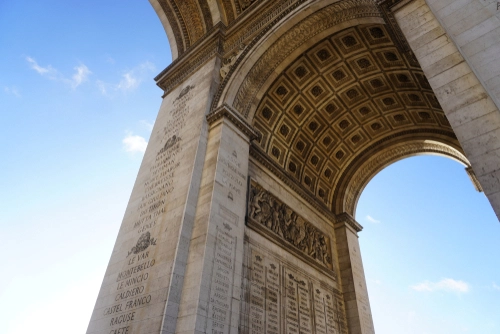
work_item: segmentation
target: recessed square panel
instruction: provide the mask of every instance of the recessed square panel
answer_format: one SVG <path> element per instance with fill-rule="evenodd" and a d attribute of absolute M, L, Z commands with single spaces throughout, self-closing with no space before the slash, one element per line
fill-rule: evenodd
<path fill-rule="evenodd" d="M 345 113 L 346 108 L 339 98 L 337 97 L 339 96 L 333 96 L 325 101 L 322 106 L 321 105 L 318 109 L 321 113 L 326 119 L 330 124 L 336 119 Z"/>
<path fill-rule="evenodd" d="M 319 44 L 307 52 L 307 56 L 311 61 L 320 73 L 328 66 L 333 63 L 340 61 L 341 59 L 337 52 L 332 46 L 328 40 L 326 40 Z"/>
<path fill-rule="evenodd" d="M 304 121 L 309 115 L 313 113 L 314 109 L 310 104 L 303 96 L 299 95 L 295 100 L 290 103 L 288 107 L 285 111 L 289 118 L 291 118 L 297 125 L 302 125 Z"/>
<path fill-rule="evenodd" d="M 338 172 L 338 168 L 336 162 L 334 165 L 331 160 L 327 160 L 326 164 L 325 165 L 320 173 L 320 177 L 331 187 L 335 186 L 334 185 L 334 181 L 336 177 Z"/>
<path fill-rule="evenodd" d="M 414 91 L 409 91 L 411 92 L 407 92 L 403 93 L 403 92 L 399 93 L 399 95 L 407 107 L 427 107 L 427 104 L 425 99 L 420 92 Z"/>
<path fill-rule="evenodd" d="M 437 124 L 437 119 L 436 121 L 434 113 L 430 110 L 422 109 L 424 110 L 410 110 L 410 112 L 414 120 L 417 124 Z"/>
<path fill-rule="evenodd" d="M 263 124 L 270 129 L 273 129 L 278 119 L 281 118 L 281 113 L 282 115 L 281 109 L 276 106 L 270 98 L 265 98 L 259 106 L 255 115 L 255 119 L 259 119 L 261 122 Z"/>
<path fill-rule="evenodd" d="M 343 86 L 348 85 L 352 83 L 356 80 L 355 76 L 347 66 L 343 63 L 336 65 L 329 70 L 324 76 L 336 91 L 341 90 Z"/>
<path fill-rule="evenodd" d="M 255 141 L 256 141 L 261 148 L 265 151 L 267 150 L 268 140 L 269 142 L 270 137 L 270 133 L 269 129 L 265 129 L 267 128 L 261 124 L 260 125 L 260 120 L 256 119 L 255 118 L 253 125 L 256 130 L 260 135 Z"/>
<path fill-rule="evenodd" d="M 390 68 L 406 67 L 406 65 L 403 58 L 395 48 L 387 48 L 387 49 L 380 51 L 375 52 L 378 61 L 379 61 L 383 68 L 387 69 Z"/>
<path fill-rule="evenodd" d="M 404 108 L 396 94 L 387 94 L 380 97 L 374 98 L 374 100 L 380 110 L 385 111 L 390 111 Z"/>
<path fill-rule="evenodd" d="M 364 132 L 362 128 L 358 128 L 347 136 L 344 141 L 349 147 L 353 152 L 356 152 L 368 142 L 368 137 L 366 133 Z"/>
<path fill-rule="evenodd" d="M 379 69 L 378 65 L 373 58 L 370 53 L 365 53 L 350 60 L 349 63 L 351 67 L 354 71 L 358 77 L 359 77 L 368 73 L 373 73 L 379 71 Z"/>
<path fill-rule="evenodd" d="M 303 162 L 292 153 L 290 153 L 285 167 L 285 170 L 296 179 L 300 180 L 302 172 L 303 166 Z"/>
<path fill-rule="evenodd" d="M 284 167 L 284 162 L 288 153 L 288 146 L 286 145 L 275 137 L 273 138 L 272 138 L 267 151 L 268 155 L 269 156 L 277 162 L 283 167 Z"/>
<path fill-rule="evenodd" d="M 329 202 L 330 195 L 331 189 L 329 186 L 320 179 L 319 178 L 318 184 L 316 190 L 316 197 L 320 199 L 323 203 L 328 204 Z"/>
<path fill-rule="evenodd" d="M 309 136 L 310 140 L 314 142 L 318 139 L 328 125 L 328 123 L 317 113 L 312 116 L 312 117 L 308 119 L 303 123 L 302 128 L 304 135 Z"/>
<path fill-rule="evenodd" d="M 355 84 L 345 88 L 340 92 L 338 94 L 341 98 L 344 103 L 348 108 L 352 108 L 357 105 L 361 103 L 365 102 L 369 99 L 368 95 L 363 88 L 359 83 L 355 83 Z"/>
<path fill-rule="evenodd" d="M 329 127 L 322 135 L 320 139 L 318 140 L 317 144 L 321 149 L 324 152 L 328 152 L 339 143 L 340 139 L 336 135 L 331 127 Z"/>
<path fill-rule="evenodd" d="M 359 125 L 355 119 L 350 114 L 346 113 L 346 114 L 339 118 L 336 122 L 332 124 L 332 127 L 337 135 L 344 140 L 349 133 L 359 126 Z"/>
<path fill-rule="evenodd" d="M 351 112 L 358 121 L 358 122 L 362 124 L 368 120 L 372 118 L 380 116 L 380 112 L 377 105 L 376 105 L 371 102 L 368 102 L 354 108 Z"/>
<path fill-rule="evenodd" d="M 417 86 L 413 77 L 409 71 L 399 71 L 395 72 L 392 72 L 388 74 L 389 77 L 395 89 L 413 89 L 417 88 Z"/>
<path fill-rule="evenodd" d="M 311 152 L 307 158 L 307 165 L 318 174 L 322 167 L 327 159 L 327 157 L 318 147 L 314 147 Z"/>
<path fill-rule="evenodd" d="M 287 117 L 283 117 L 281 121 L 282 122 L 279 122 L 275 130 L 275 134 L 284 142 L 288 144 L 291 143 L 292 140 L 296 134 L 297 130 L 297 126 Z"/>
<path fill-rule="evenodd" d="M 344 58 L 349 56 L 354 53 L 366 49 L 366 47 L 363 40 L 355 29 L 348 29 L 341 33 L 335 35 L 332 39 L 335 45 L 344 57 Z"/>
<path fill-rule="evenodd" d="M 302 178 L 302 184 L 313 193 L 315 192 L 316 187 L 317 177 L 315 173 L 305 165 L 304 172 Z"/>
<path fill-rule="evenodd" d="M 440 124 L 445 127 L 451 128 L 451 126 L 446 116 L 443 112 L 435 111 L 434 112 L 434 113 Z"/>
<path fill-rule="evenodd" d="M 366 79 L 362 81 L 362 84 L 366 91 L 371 95 L 375 95 L 389 91 L 391 88 L 386 79 L 384 75 L 379 74 Z"/>
<path fill-rule="evenodd" d="M 286 70 L 286 73 L 288 77 L 292 82 L 296 83 L 299 88 L 301 88 L 309 82 L 312 77 L 316 77 L 317 71 L 315 68 L 306 57 L 301 57 L 301 59 Z"/>
<path fill-rule="evenodd" d="M 291 101 L 299 94 L 295 87 L 285 76 L 281 76 L 271 87 L 268 94 L 275 101 L 276 105 L 281 106 L 279 107 L 285 108 L 288 104 Z"/>
<path fill-rule="evenodd" d="M 365 130 L 371 138 L 375 138 L 383 135 L 391 130 L 390 126 L 389 126 L 385 120 L 385 119 L 380 117 L 365 124 L 364 127 Z"/>
<path fill-rule="evenodd" d="M 422 89 L 431 90 L 432 88 L 429 83 L 427 79 L 423 73 L 415 73 L 414 71 L 415 77 L 416 77 L 419 84 Z"/>
<path fill-rule="evenodd" d="M 425 93 L 425 96 L 427 100 L 430 104 L 432 108 L 440 110 L 442 110 L 442 108 L 436 96 L 432 93 Z"/>
<path fill-rule="evenodd" d="M 352 154 L 351 150 L 343 143 L 340 144 L 331 151 L 330 158 L 329 160 L 339 167 L 343 166 L 350 158 Z"/>
<path fill-rule="evenodd" d="M 388 33 L 383 25 L 375 25 L 373 26 L 368 26 L 360 27 L 363 36 L 370 46 L 380 46 L 386 44 L 392 44 Z"/>
<path fill-rule="evenodd" d="M 334 95 L 335 92 L 331 89 L 330 85 L 329 85 L 320 77 L 319 77 L 308 85 L 302 90 L 302 94 L 310 101 L 315 105 L 321 104 L 328 98 Z"/>
<path fill-rule="evenodd" d="M 309 152 L 313 145 L 313 141 L 309 138 L 302 133 L 304 132 L 299 132 L 294 141 L 290 149 L 298 156 L 305 161 L 305 158 L 308 156 Z"/>
<path fill-rule="evenodd" d="M 385 115 L 385 117 L 393 128 L 400 128 L 404 127 L 413 126 L 414 124 L 412 117 L 411 117 L 407 111 L 399 111 L 395 112 L 392 112 Z"/>

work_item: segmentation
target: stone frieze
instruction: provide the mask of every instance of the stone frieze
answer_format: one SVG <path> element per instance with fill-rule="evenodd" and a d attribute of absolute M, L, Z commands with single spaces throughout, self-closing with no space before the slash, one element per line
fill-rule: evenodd
<path fill-rule="evenodd" d="M 248 211 L 248 222 L 251 227 L 255 227 L 266 236 L 271 236 L 274 240 L 279 239 L 285 247 L 297 250 L 310 261 L 311 259 L 323 266 L 331 270 L 333 269 L 330 238 L 312 224 L 300 216 L 293 210 L 255 182 L 251 181 Z"/>

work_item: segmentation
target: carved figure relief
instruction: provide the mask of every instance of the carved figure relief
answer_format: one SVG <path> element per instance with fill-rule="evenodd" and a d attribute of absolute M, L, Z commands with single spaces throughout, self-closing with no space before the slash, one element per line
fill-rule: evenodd
<path fill-rule="evenodd" d="M 156 240 L 155 238 L 151 238 L 151 236 L 150 232 L 146 232 L 141 235 L 138 240 L 136 244 L 128 253 L 127 257 L 131 255 L 132 254 L 137 254 L 145 250 L 151 245 L 156 245 Z"/>
<path fill-rule="evenodd" d="M 303 253 L 332 270 L 332 261 L 329 238 L 322 232 L 309 222 L 305 220 L 290 208 L 256 183 L 252 181 L 250 189 L 249 207 L 248 210 L 249 214 L 248 219 L 264 227 L 269 231 L 283 240 L 292 245 Z"/>

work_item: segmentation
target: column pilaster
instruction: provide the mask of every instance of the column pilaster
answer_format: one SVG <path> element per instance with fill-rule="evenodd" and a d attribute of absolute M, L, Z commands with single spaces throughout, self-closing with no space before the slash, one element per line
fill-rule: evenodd
<path fill-rule="evenodd" d="M 350 334 L 370 334 L 375 333 L 366 284 L 363 266 L 359 247 L 358 234 L 363 228 L 352 216 L 347 213 L 343 213 L 338 216 L 335 224 L 336 244 L 337 248 L 342 289 L 346 311 L 347 322 Z"/>
<path fill-rule="evenodd" d="M 207 120 L 209 128 L 208 143 L 193 231 L 188 256 L 184 286 L 181 298 L 176 333 L 237 333 L 239 323 L 243 259 L 243 243 L 247 197 L 247 190 L 249 147 L 250 142 L 256 135 L 252 129 L 236 112 L 226 105 L 207 115 Z"/>

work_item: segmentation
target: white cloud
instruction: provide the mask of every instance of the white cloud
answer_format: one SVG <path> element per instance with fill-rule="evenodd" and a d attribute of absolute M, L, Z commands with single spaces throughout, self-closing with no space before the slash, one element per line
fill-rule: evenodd
<path fill-rule="evenodd" d="M 119 82 L 115 84 L 106 82 L 99 80 L 96 81 L 98 88 L 103 95 L 111 95 L 110 93 L 119 91 L 124 93 L 132 91 L 138 88 L 147 75 L 149 76 L 150 72 L 155 70 L 155 65 L 148 61 L 138 65 L 132 69 L 127 71 L 121 75 L 121 78 Z"/>
<path fill-rule="evenodd" d="M 372 223 L 376 223 L 374 224 L 380 223 L 380 221 L 374 218 L 369 215 L 366 216 L 366 220 L 367 220 Z"/>
<path fill-rule="evenodd" d="M 81 83 L 86 81 L 91 73 L 91 71 L 83 64 L 80 65 L 74 68 L 76 72 L 73 76 L 72 78 L 72 82 L 71 83 L 73 88 L 75 88 L 81 84 Z"/>
<path fill-rule="evenodd" d="M 418 291 L 426 291 L 430 292 L 442 290 L 443 291 L 453 292 L 464 293 L 468 292 L 470 288 L 469 287 L 468 283 L 460 280 L 456 280 L 448 278 L 445 278 L 438 282 L 423 281 L 424 282 L 411 286 L 412 289 Z"/>
<path fill-rule="evenodd" d="M 500 286 L 498 286 L 494 281 L 492 284 L 493 289 L 500 291 Z"/>
<path fill-rule="evenodd" d="M 30 64 L 31 68 L 37 72 L 42 75 L 48 74 L 55 71 L 50 65 L 47 67 L 43 67 L 39 66 L 37 62 L 32 58 L 28 56 L 27 55 L 26 59 Z"/>
<path fill-rule="evenodd" d="M 92 73 L 85 64 L 81 64 L 78 66 L 74 67 L 75 72 L 71 78 L 68 78 L 61 73 L 50 65 L 43 67 L 38 64 L 36 60 L 31 57 L 27 56 L 26 59 L 32 69 L 36 71 L 39 74 L 52 80 L 64 82 L 64 83 L 70 85 L 74 89 L 87 80 L 89 75 Z"/>
<path fill-rule="evenodd" d="M 143 127 L 150 131 L 152 131 L 154 124 L 150 123 L 149 122 L 145 120 L 141 120 L 140 122 Z"/>
<path fill-rule="evenodd" d="M 5 86 L 4 88 L 4 92 L 9 95 L 13 95 L 19 98 L 21 95 L 17 88 L 15 87 L 9 87 Z"/>
<path fill-rule="evenodd" d="M 122 79 L 119 83 L 117 87 L 117 90 L 128 91 L 128 90 L 132 90 L 138 87 L 140 82 L 139 78 L 134 77 L 134 75 L 133 71 L 130 71 L 122 75 Z"/>
<path fill-rule="evenodd" d="M 148 143 L 147 142 L 143 137 L 129 133 L 126 136 L 122 141 L 123 142 L 125 151 L 133 153 L 139 152 L 144 153 L 146 149 Z"/>

